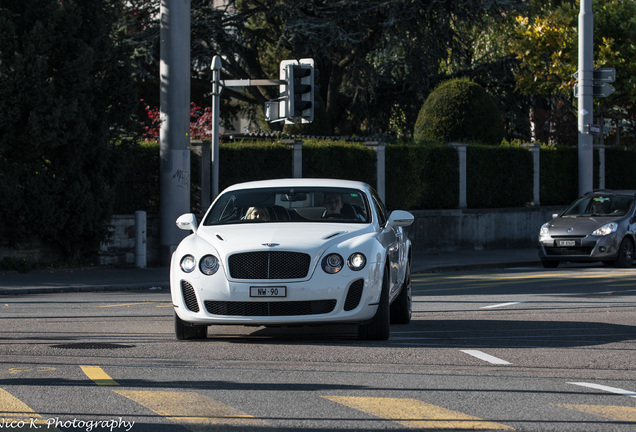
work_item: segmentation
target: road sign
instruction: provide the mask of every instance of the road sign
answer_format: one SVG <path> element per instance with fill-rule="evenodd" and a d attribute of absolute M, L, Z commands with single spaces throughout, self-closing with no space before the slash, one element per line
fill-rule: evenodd
<path fill-rule="evenodd" d="M 610 67 L 604 68 L 594 69 L 593 74 L 593 81 L 598 82 L 605 82 L 610 83 L 615 81 L 616 77 L 616 69 Z"/>
<path fill-rule="evenodd" d="M 601 133 L 601 126 L 597 124 L 588 124 L 588 133 L 592 135 L 600 135 Z"/>
<path fill-rule="evenodd" d="M 593 89 L 593 97 L 596 98 L 608 97 L 615 92 L 615 88 L 609 84 L 605 82 L 595 82 L 592 87 Z M 574 84 L 574 97 L 579 98 L 579 88 L 578 84 Z"/>
<path fill-rule="evenodd" d="M 616 72 L 615 68 L 608 67 L 606 68 L 599 68 L 593 70 L 593 81 L 598 82 L 614 82 L 616 78 Z M 574 79 L 579 79 L 579 73 L 578 71 L 573 74 Z"/>

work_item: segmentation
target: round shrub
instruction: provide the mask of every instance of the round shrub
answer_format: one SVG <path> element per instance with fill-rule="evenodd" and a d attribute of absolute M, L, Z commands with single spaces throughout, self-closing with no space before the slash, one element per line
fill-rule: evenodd
<path fill-rule="evenodd" d="M 418 141 L 461 142 L 475 142 L 498 145 L 503 140 L 503 124 L 501 116 L 494 100 L 483 87 L 465 78 L 447 80 L 439 85 L 429 96 L 421 108 L 415 125 L 414 138 Z"/>

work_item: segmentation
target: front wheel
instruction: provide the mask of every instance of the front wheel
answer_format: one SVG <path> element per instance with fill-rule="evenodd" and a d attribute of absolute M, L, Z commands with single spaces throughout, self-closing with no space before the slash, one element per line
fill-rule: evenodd
<path fill-rule="evenodd" d="M 180 319 L 175 312 L 175 332 L 176 338 L 180 340 L 195 339 L 205 339 L 207 336 L 207 326 L 198 325 L 194 325 L 186 322 Z"/>
<path fill-rule="evenodd" d="M 358 334 L 360 340 L 385 340 L 389 339 L 390 333 L 390 317 L 389 292 L 389 270 L 387 267 L 384 272 L 379 304 L 375 315 L 368 323 L 359 325 Z"/>
<path fill-rule="evenodd" d="M 634 257 L 634 244 L 630 238 L 624 238 L 619 247 L 618 254 L 615 263 L 616 267 L 623 268 L 631 267 L 633 263 Z"/>
<path fill-rule="evenodd" d="M 411 279 L 410 262 L 407 262 L 405 276 L 400 293 L 393 303 L 390 308 L 390 320 L 391 324 L 409 324 L 412 316 L 412 288 Z"/>

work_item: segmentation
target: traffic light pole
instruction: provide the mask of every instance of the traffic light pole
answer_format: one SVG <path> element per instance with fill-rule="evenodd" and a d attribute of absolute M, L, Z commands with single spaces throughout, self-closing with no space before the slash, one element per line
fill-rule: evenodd
<path fill-rule="evenodd" d="M 594 77 L 593 60 L 593 23 L 592 0 L 580 0 L 579 31 L 578 92 L 578 191 L 580 196 L 593 189 L 593 137 L 589 132 L 589 127 L 593 122 L 593 81 Z"/>
<path fill-rule="evenodd" d="M 222 61 L 220 56 L 214 56 L 211 64 L 212 74 L 212 147 L 211 153 L 212 173 L 212 201 L 219 193 L 219 148 L 220 126 L 220 100 L 221 92 L 223 87 L 269 86 L 274 86 L 287 85 L 287 81 L 281 80 L 257 79 L 221 80 Z"/>

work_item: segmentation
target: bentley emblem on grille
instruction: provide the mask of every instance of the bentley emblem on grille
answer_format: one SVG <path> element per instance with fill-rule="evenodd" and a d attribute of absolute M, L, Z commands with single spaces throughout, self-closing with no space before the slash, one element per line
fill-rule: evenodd
<path fill-rule="evenodd" d="M 279 244 L 277 243 L 264 243 L 261 245 L 268 247 L 272 247 L 279 246 Z"/>

